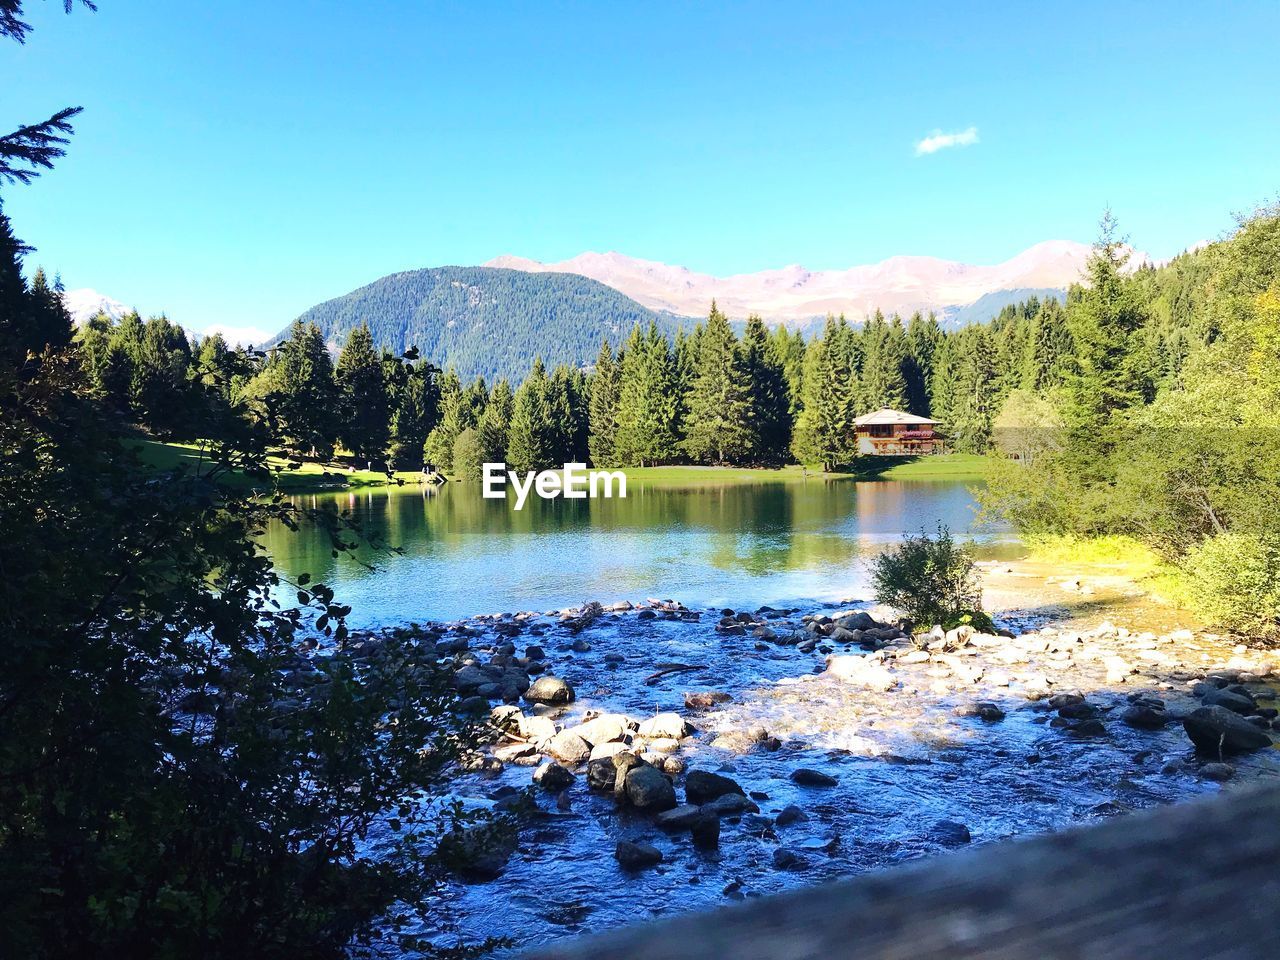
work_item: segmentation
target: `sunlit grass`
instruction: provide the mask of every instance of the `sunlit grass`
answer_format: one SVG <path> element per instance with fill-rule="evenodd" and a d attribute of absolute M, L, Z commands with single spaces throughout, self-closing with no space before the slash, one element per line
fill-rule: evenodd
<path fill-rule="evenodd" d="M 271 469 L 280 471 L 277 476 L 280 488 L 292 492 L 304 492 L 329 489 L 387 485 L 396 481 L 377 471 L 358 470 L 351 471 L 341 468 L 331 468 L 319 463 L 305 462 L 295 469 L 289 469 L 289 461 L 280 457 L 268 457 L 268 464 Z M 208 468 L 207 448 L 199 443 L 164 442 L 141 439 L 131 442 L 144 466 L 160 472 L 170 472 L 182 467 L 192 471 Z M 252 487 L 261 486 L 261 481 L 240 475 L 231 475 L 227 481 L 235 486 Z M 422 480 L 419 472 L 397 472 L 394 477 L 407 483 L 417 483 Z"/>

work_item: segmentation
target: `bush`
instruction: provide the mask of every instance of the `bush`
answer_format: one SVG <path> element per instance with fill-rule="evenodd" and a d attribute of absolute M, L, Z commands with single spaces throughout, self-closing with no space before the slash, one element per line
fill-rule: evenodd
<path fill-rule="evenodd" d="M 1257 536 L 1225 532 L 1209 539 L 1189 552 L 1182 565 L 1189 579 L 1187 586 L 1188 599 L 1195 610 L 1219 626 L 1237 632 L 1273 637 L 1280 636 L 1280 542 Z"/>
<path fill-rule="evenodd" d="M 941 625 L 948 628 L 967 622 L 979 629 L 990 628 L 990 619 L 981 611 L 981 592 L 972 555 L 968 548 L 955 542 L 948 528 L 940 525 L 936 536 L 907 536 L 897 548 L 876 558 L 873 565 L 873 583 L 877 601 L 901 610 L 917 626 Z"/>

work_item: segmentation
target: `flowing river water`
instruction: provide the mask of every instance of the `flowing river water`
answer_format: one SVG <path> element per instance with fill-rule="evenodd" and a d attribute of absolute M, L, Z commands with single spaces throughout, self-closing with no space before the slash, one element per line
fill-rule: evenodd
<path fill-rule="evenodd" d="M 566 709 L 523 708 L 571 727 L 590 712 L 622 713 L 638 720 L 677 710 L 697 728 L 677 752 L 688 767 L 726 774 L 747 790 L 758 810 L 723 819 L 718 850 L 708 852 L 587 786 L 584 774 L 559 796 L 543 792 L 501 877 L 482 883 L 451 882 L 432 909 L 431 924 L 444 944 L 502 936 L 521 948 L 676 912 L 706 909 L 943 852 L 959 843 L 962 823 L 975 844 L 1051 830 L 1220 788 L 1196 772 L 1180 725 L 1145 731 L 1108 719 L 1105 737 L 1073 737 L 1053 724 L 1045 701 L 1029 699 L 1017 673 L 982 693 L 1006 714 L 997 724 L 964 714 L 977 695 L 971 685 L 941 680 L 942 670 L 910 675 L 894 693 L 862 690 L 824 672 L 824 648 L 809 652 L 715 630 L 724 608 L 753 612 L 780 632 L 802 627 L 801 616 L 868 604 L 867 558 L 886 544 L 942 523 L 975 543 L 980 556 L 1005 559 L 1020 552 L 1007 530 L 978 528 L 969 484 L 958 482 L 838 482 L 813 479 L 803 483 L 634 489 L 626 501 L 533 502 L 519 514 L 462 486 L 429 495 L 411 488 L 308 497 L 312 505 L 342 509 L 404 550 L 377 560 L 377 571 L 332 556 L 320 531 L 272 531 L 266 543 L 280 569 L 310 574 L 333 585 L 358 626 L 457 621 L 481 614 L 534 610 L 514 643 L 544 647 L 548 671 L 572 684 L 578 696 Z M 608 613 L 583 630 L 568 630 L 552 612 L 588 601 L 641 601 L 648 597 L 676 599 L 701 617 Z M 500 772 L 462 775 L 453 785 L 457 794 L 479 804 L 530 784 L 531 767 L 508 762 Z M 1137 691 L 1169 697 L 1169 688 L 1137 675 L 1118 693 L 1084 666 L 1070 677 L 1109 717 Z M 619 839 L 643 840 L 663 850 L 664 862 L 654 870 L 625 871 L 613 856 Z M 762 727 L 782 746 L 738 752 L 710 745 L 717 735 Z M 1240 761 L 1240 777 L 1274 777 L 1274 750 Z M 708 712 L 689 712 L 683 696 L 702 690 L 733 698 Z M 800 766 L 830 775 L 833 787 L 799 786 L 789 776 Z M 505 641 L 473 620 L 471 646 L 478 651 Z M 658 665 L 671 662 L 699 668 L 652 679 Z M 793 804 L 803 817 L 779 826 L 776 815 Z"/>

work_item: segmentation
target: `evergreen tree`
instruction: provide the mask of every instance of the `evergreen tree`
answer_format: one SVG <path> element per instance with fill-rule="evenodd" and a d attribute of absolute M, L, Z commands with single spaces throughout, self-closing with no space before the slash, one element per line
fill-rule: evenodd
<path fill-rule="evenodd" d="M 1072 338 L 1066 322 L 1066 315 L 1060 303 L 1055 299 L 1050 298 L 1043 301 L 1030 321 L 1024 347 L 1019 379 L 1021 388 L 1028 391 L 1041 392 L 1061 384 L 1072 347 Z"/>
<path fill-rule="evenodd" d="M 424 450 L 427 439 L 437 422 L 440 397 L 436 376 L 439 371 L 424 360 L 414 364 L 404 364 L 405 375 L 390 425 L 389 458 L 394 469 L 407 470 L 420 469 L 424 463 Z"/>
<path fill-rule="evenodd" d="M 803 408 L 796 425 L 792 448 L 797 459 L 806 463 L 820 463 L 825 472 L 847 464 L 856 456 L 856 440 L 854 426 L 857 384 L 855 370 L 855 349 L 853 332 L 843 317 L 838 320 L 828 317 L 822 338 L 810 345 L 805 365 Z"/>
<path fill-rule="evenodd" d="M 263 370 L 249 387 L 250 392 L 263 407 L 285 441 L 313 456 L 331 456 L 337 433 L 337 394 L 334 383 L 332 362 L 319 328 L 296 320 L 290 329 L 289 336 L 276 347 Z"/>
<path fill-rule="evenodd" d="M 725 317 L 713 302 L 707 323 L 699 338 L 695 378 L 686 396 L 685 451 L 695 461 L 722 463 L 743 461 L 750 453 L 753 440 L 752 406 L 748 378 L 739 345 Z"/>
<path fill-rule="evenodd" d="M 863 360 L 860 381 L 859 405 L 865 413 L 884 408 L 900 410 L 907 404 L 907 383 L 904 375 L 907 353 L 906 337 L 899 318 L 895 316 L 890 324 L 878 310 L 862 330 Z"/>
<path fill-rule="evenodd" d="M 505 461 L 509 444 L 509 435 L 514 403 L 513 393 L 507 378 L 501 378 L 494 386 L 476 429 L 478 452 L 481 464 L 488 462 L 496 463 Z"/>
<path fill-rule="evenodd" d="M 451 365 L 440 378 L 438 394 L 438 417 L 428 435 L 424 449 L 424 456 L 427 463 L 441 470 L 450 469 L 453 462 L 453 443 L 464 428 L 475 425 L 471 422 L 472 410 L 469 398 L 464 397 L 463 388 L 455 369 Z"/>
<path fill-rule="evenodd" d="M 646 332 L 635 326 L 625 346 L 621 362 L 615 457 L 620 465 L 653 465 L 674 459 L 678 449 L 677 423 L 678 401 L 675 393 L 676 371 L 667 340 L 652 322 Z"/>
<path fill-rule="evenodd" d="M 619 368 L 607 339 L 602 344 L 589 384 L 589 452 L 591 463 L 598 467 L 614 466 L 619 392 Z"/>
<path fill-rule="evenodd" d="M 162 435 L 171 436 L 191 427 L 194 413 L 191 407 L 191 394 L 188 388 L 188 373 L 192 360 L 190 345 L 183 330 L 163 316 L 149 319 L 143 327 L 141 342 L 135 355 L 130 386 L 130 398 L 133 411 L 139 422 Z"/>
<path fill-rule="evenodd" d="M 791 438 L 790 401 L 783 366 L 779 361 L 763 322 L 758 315 L 752 314 L 748 319 L 742 343 L 743 368 L 748 386 L 751 415 L 753 459 L 758 462 L 775 465 L 786 461 Z"/>
<path fill-rule="evenodd" d="M 926 319 L 917 311 L 909 322 L 906 330 L 907 354 L 904 370 L 906 401 L 906 411 L 916 415 L 931 417 L 931 406 L 930 389 L 935 353 L 943 335 L 933 312 Z"/>
<path fill-rule="evenodd" d="M 349 449 L 359 461 L 383 462 L 389 438 L 389 401 L 383 361 L 375 352 L 369 328 L 362 324 L 352 330 L 339 356 L 335 372 L 340 411 L 338 435 L 343 445 Z"/>
<path fill-rule="evenodd" d="M 1073 342 L 1070 367 L 1065 381 L 1067 400 L 1065 415 L 1069 431 L 1097 452 L 1107 452 L 1114 441 L 1117 414 L 1145 401 L 1151 385 L 1147 378 L 1148 359 L 1132 349 L 1134 336 L 1143 324 L 1145 316 L 1137 284 L 1122 274 L 1128 255 L 1117 233 L 1116 222 L 1108 210 L 1100 225 L 1100 235 L 1086 266 L 1087 284 L 1068 306 L 1067 319 Z"/>
<path fill-rule="evenodd" d="M 528 376 L 515 392 L 512 405 L 506 459 L 509 469 L 521 472 L 545 470 L 556 465 L 556 431 L 553 425 L 551 409 L 549 402 L 550 382 L 541 359 L 537 357 Z"/>
<path fill-rule="evenodd" d="M 995 366 L 991 363 L 993 351 L 989 329 L 976 324 L 957 332 L 951 342 L 947 364 L 951 378 L 949 404 L 949 436 L 951 448 L 956 452 L 979 454 L 985 453 L 990 445 L 994 420 L 999 408 L 1000 397 Z"/>

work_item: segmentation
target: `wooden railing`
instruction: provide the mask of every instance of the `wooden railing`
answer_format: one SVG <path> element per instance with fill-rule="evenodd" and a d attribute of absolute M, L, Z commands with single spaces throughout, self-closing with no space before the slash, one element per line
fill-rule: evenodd
<path fill-rule="evenodd" d="M 1042 960 L 1249 960 L 1274 953 L 1280 929 L 1280 788 L 1258 788 L 1128 816 L 1058 834 L 981 846 L 817 888 L 794 891 L 723 909 L 637 926 L 537 950 L 529 960 L 888 960 Z"/>

